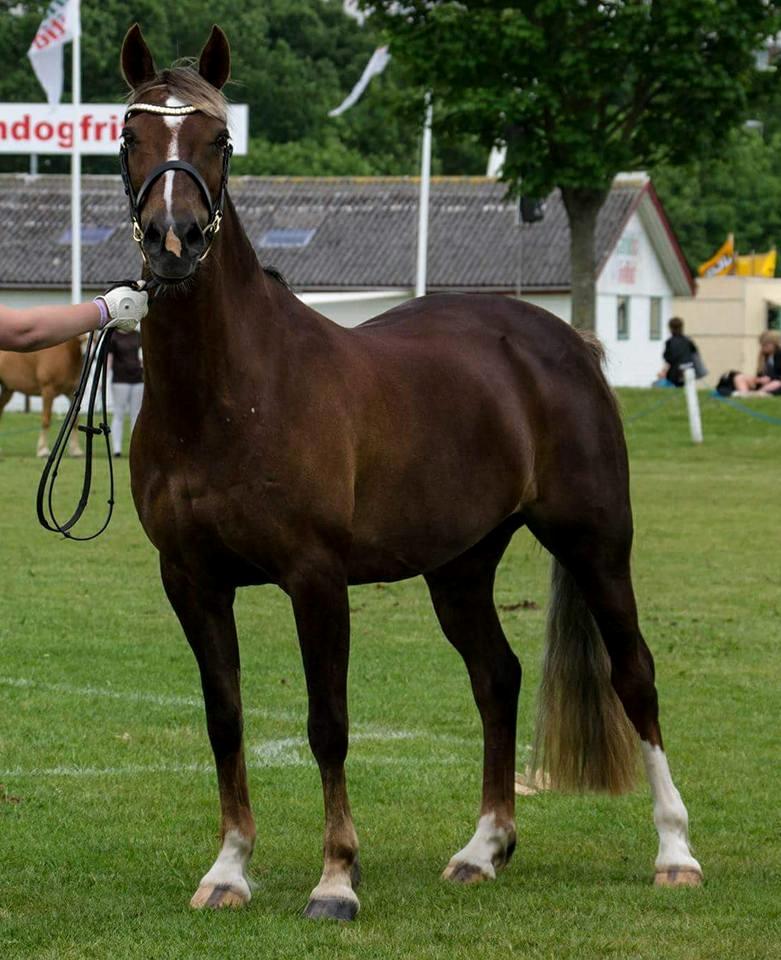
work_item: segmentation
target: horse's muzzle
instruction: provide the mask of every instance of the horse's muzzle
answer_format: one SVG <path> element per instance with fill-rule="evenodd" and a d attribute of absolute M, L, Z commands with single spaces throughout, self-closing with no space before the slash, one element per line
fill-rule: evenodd
<path fill-rule="evenodd" d="M 155 276 L 164 282 L 178 282 L 186 279 L 193 274 L 206 248 L 206 239 L 203 229 L 194 218 L 188 221 L 163 222 L 153 218 L 145 227 L 143 236 L 142 247 L 150 268 Z"/>

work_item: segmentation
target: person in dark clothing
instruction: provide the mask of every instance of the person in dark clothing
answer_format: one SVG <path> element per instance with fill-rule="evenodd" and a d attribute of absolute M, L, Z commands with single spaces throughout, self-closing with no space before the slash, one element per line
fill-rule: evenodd
<path fill-rule="evenodd" d="M 745 396 L 754 395 L 760 395 L 781 396 L 781 334 L 777 331 L 765 331 L 759 337 L 760 349 L 757 364 L 757 376 L 752 376 L 735 371 L 730 371 L 733 389 L 736 394 Z"/>
<path fill-rule="evenodd" d="M 665 343 L 663 358 L 666 365 L 660 373 L 660 377 L 669 381 L 677 387 L 682 387 L 684 383 L 683 365 L 694 363 L 694 358 L 698 351 L 696 344 L 683 334 L 684 321 L 676 316 L 669 320 L 668 325 L 671 335 Z"/>
<path fill-rule="evenodd" d="M 143 393 L 143 372 L 141 358 L 141 345 L 140 334 L 136 331 L 114 335 L 109 348 L 110 365 L 112 372 L 112 395 L 114 412 L 111 427 L 111 432 L 114 457 L 120 457 L 122 453 L 123 425 L 125 416 L 129 414 L 132 433 L 141 405 Z"/>

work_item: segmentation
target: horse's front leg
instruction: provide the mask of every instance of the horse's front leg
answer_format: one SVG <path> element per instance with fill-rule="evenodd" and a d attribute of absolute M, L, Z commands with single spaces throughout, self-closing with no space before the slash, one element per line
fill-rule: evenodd
<path fill-rule="evenodd" d="M 349 652 L 349 609 L 346 579 L 338 563 L 326 563 L 292 578 L 285 586 L 292 599 L 304 666 L 309 700 L 308 731 L 310 745 L 319 767 L 322 782 L 325 808 L 324 867 L 320 881 L 311 894 L 304 914 L 310 918 L 354 919 L 360 903 L 354 891 L 359 878 L 358 843 L 349 806 L 344 767 L 348 745 L 348 722 L 346 689 Z"/>
<path fill-rule="evenodd" d="M 204 876 L 191 901 L 192 908 L 240 906 L 250 901 L 251 893 L 245 871 L 254 846 L 255 828 L 250 806 L 244 755 L 239 653 L 233 611 L 234 589 L 220 585 L 193 581 L 179 568 L 163 559 L 161 565 L 163 583 L 170 601 L 181 623 L 199 666 L 206 712 L 208 732 L 216 763 L 221 809 L 221 850 L 214 864 Z"/>

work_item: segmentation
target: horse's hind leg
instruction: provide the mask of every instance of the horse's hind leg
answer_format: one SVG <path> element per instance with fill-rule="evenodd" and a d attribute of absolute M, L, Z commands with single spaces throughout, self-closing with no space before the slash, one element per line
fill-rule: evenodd
<path fill-rule="evenodd" d="M 702 870 L 688 847 L 688 814 L 670 775 L 660 730 L 653 658 L 640 632 L 630 570 L 631 523 L 615 509 L 611 519 L 589 530 L 582 527 L 552 530 L 530 520 L 530 528 L 555 553 L 552 602 L 543 686 L 543 703 L 554 704 L 559 731 L 547 731 L 553 742 L 554 763 L 557 754 L 567 773 L 575 771 L 584 781 L 568 785 L 615 789 L 625 786 L 621 770 L 606 774 L 601 784 L 598 764 L 605 773 L 623 753 L 628 768 L 631 759 L 621 742 L 620 722 L 610 702 L 613 690 L 638 735 L 653 798 L 654 820 L 659 836 L 659 851 L 656 861 L 656 882 L 661 885 L 695 885 L 701 881 Z M 600 727 L 613 727 L 616 736 L 611 744 L 601 737 Z M 593 692 L 603 682 L 605 693 Z"/>
<path fill-rule="evenodd" d="M 476 832 L 467 845 L 452 857 L 442 876 L 465 884 L 495 878 L 496 872 L 508 862 L 514 850 L 516 839 L 514 816 L 514 780 L 517 707 L 521 681 L 521 668 L 503 633 L 494 604 L 493 590 L 496 567 L 517 525 L 512 523 L 498 529 L 465 554 L 426 577 L 437 616 L 447 638 L 463 657 L 468 670 L 475 700 L 482 719 L 484 739 L 484 759 L 481 809 Z"/>
<path fill-rule="evenodd" d="M 644 763 L 652 794 L 654 822 L 659 836 L 659 849 L 655 864 L 657 885 L 698 885 L 703 877 L 701 867 L 690 851 L 688 836 L 688 813 L 670 774 L 661 734 L 653 657 L 639 629 L 628 563 L 624 575 L 616 578 L 604 570 L 589 570 L 582 579 L 590 608 L 598 625 L 610 657 L 612 685 L 639 735 Z"/>
<path fill-rule="evenodd" d="M 250 806 L 244 755 L 239 653 L 233 613 L 234 591 L 208 583 L 196 583 L 174 564 L 161 559 L 161 571 L 164 587 L 194 653 L 199 667 L 206 711 L 207 727 L 216 765 L 221 809 L 221 850 L 214 864 L 202 879 L 191 901 L 192 908 L 240 906 L 250 901 L 251 894 L 245 871 L 254 846 L 255 828 Z"/>

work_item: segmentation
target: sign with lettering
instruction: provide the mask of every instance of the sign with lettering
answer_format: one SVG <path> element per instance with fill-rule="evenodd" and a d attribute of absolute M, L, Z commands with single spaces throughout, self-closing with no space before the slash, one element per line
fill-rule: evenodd
<path fill-rule="evenodd" d="M 55 106 L 37 103 L 0 103 L 0 154 L 70 154 L 73 148 L 74 130 L 73 106 L 66 104 Z M 80 152 L 86 155 L 117 155 L 126 106 L 121 104 L 85 104 L 81 105 L 79 113 Z M 236 155 L 247 154 L 248 136 L 248 106 L 244 104 L 230 104 L 228 123 Z"/>
<path fill-rule="evenodd" d="M 621 237 L 617 246 L 616 254 L 615 279 L 620 284 L 631 286 L 636 284 L 640 247 L 640 241 L 638 235 L 626 233 Z"/>

